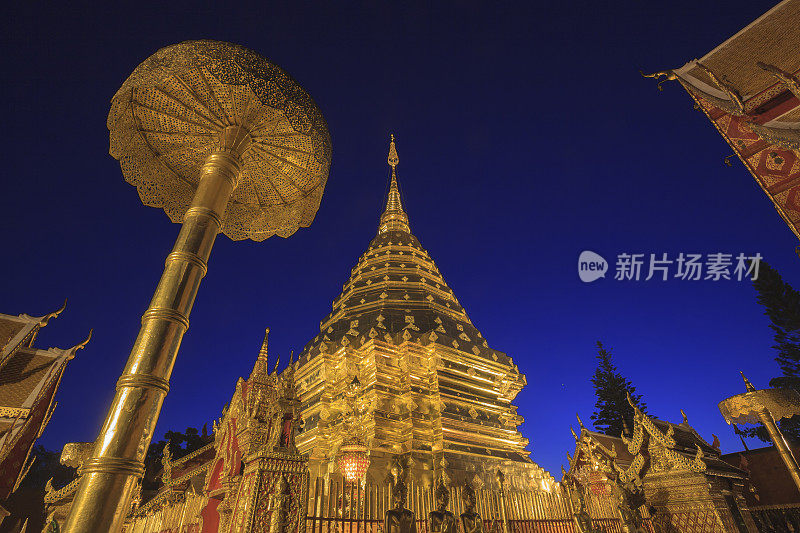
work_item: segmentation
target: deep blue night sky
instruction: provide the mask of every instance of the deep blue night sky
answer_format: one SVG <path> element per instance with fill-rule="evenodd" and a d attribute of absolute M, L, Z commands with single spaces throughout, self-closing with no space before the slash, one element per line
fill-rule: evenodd
<path fill-rule="evenodd" d="M 411 226 L 490 345 L 511 355 L 530 383 L 517 399 L 533 459 L 555 474 L 574 445 L 569 429 L 577 411 L 587 423 L 593 408 L 594 341 L 601 339 L 610 348 L 621 371 L 636 384 L 654 416 L 680 422 L 680 407 L 703 436 L 719 435 L 725 452 L 742 447 L 715 407 L 723 397 L 743 391 L 740 368 L 760 387 L 778 372 L 767 322 L 750 282 L 722 281 L 579 281 L 576 269 L 578 253 L 589 248 L 613 261 L 618 253 L 760 253 L 794 285 L 800 287 L 795 239 L 742 164 L 722 165 L 730 150 L 680 86 L 667 84 L 661 93 L 637 71 L 673 68 L 701 56 L 774 5 L 770 1 L 431 3 L 400 7 L 400 3 L 254 4 L 169 3 L 168 7 L 45 8 L 44 3 L 20 2 L 7 9 L 2 25 L 3 156 L 0 313 L 46 314 L 69 298 L 67 311 L 42 331 L 37 345 L 71 347 L 95 327 L 95 337 L 68 367 L 58 396 L 59 406 L 41 442 L 57 450 L 67 441 L 93 441 L 178 228 L 159 210 L 144 207 L 110 155 L 105 121 L 111 96 L 136 65 L 160 47 L 187 39 L 210 38 L 237 42 L 265 55 L 290 72 L 313 96 L 328 120 L 333 144 L 332 170 L 315 224 L 287 239 L 234 243 L 221 235 L 195 306 L 156 433 L 209 423 L 229 400 L 238 377 L 249 373 L 266 326 L 270 326 L 272 354 L 298 350 L 315 334 L 356 260 L 374 235 L 387 186 L 386 150 L 389 130 L 397 135 L 400 183 Z"/>

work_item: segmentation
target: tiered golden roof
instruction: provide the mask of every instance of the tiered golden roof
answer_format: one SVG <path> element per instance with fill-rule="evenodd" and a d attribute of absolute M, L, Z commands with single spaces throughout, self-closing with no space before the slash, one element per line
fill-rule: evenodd
<path fill-rule="evenodd" d="M 523 420 L 511 402 L 527 382 L 509 356 L 491 347 L 470 319 L 431 258 L 413 234 L 400 197 L 396 169 L 399 162 L 393 137 L 388 160 L 391 170 L 389 193 L 376 235 L 358 261 L 340 295 L 334 300 L 332 311 L 321 323 L 320 333 L 306 345 L 299 359 L 297 381 L 303 406 L 304 433 L 297 437 L 300 451 L 311 453 L 312 472 L 316 463 L 320 475 L 333 472 L 337 448 L 347 436 L 343 433 L 345 410 L 337 408 L 337 399 L 355 376 L 363 385 L 362 399 L 369 405 L 363 438 L 370 443 L 373 464 L 369 475 L 378 476 L 392 454 L 409 454 L 424 477 L 443 474 L 471 479 L 476 475 L 505 464 L 508 473 L 550 477 L 529 460 L 526 441 L 516 429 Z"/>
<path fill-rule="evenodd" d="M 18 316 L 0 314 L 0 474 L 0 499 L 5 499 L 16 488 L 32 463 L 27 461 L 33 445 L 49 422 L 55 407 L 54 397 L 67 363 L 74 358 L 76 352 L 84 347 L 91 337 L 69 349 L 50 348 L 44 351 L 33 346 L 40 329 L 63 311 L 64 307 L 52 313 L 37 317 L 22 314 Z"/>

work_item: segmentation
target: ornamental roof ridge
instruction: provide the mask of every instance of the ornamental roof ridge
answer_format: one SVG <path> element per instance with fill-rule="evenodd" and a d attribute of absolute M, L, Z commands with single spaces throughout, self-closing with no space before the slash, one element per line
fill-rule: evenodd
<path fill-rule="evenodd" d="M 0 367 L 2 367 L 18 348 L 23 346 L 32 347 L 40 328 L 45 327 L 51 319 L 59 316 L 64 310 L 67 303 L 66 298 L 63 304 L 58 310 L 43 316 L 32 316 L 23 313 L 17 316 L 8 315 L 0 313 Z"/>

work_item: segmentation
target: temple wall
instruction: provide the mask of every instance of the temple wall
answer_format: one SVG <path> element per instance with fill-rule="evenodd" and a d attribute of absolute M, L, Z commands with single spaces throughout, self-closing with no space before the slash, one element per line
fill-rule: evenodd
<path fill-rule="evenodd" d="M 742 492 L 743 484 L 733 484 L 729 479 L 690 471 L 674 472 L 649 473 L 643 480 L 647 503 L 657 510 L 654 522 L 669 531 L 688 531 L 754 533 L 758 531 L 748 511 Z"/>
<path fill-rule="evenodd" d="M 446 469 L 453 482 L 476 481 L 476 475 L 488 484 L 498 469 L 503 469 L 511 486 L 522 487 L 545 480 L 545 484 L 552 484 L 552 477 L 528 459 L 527 442 L 515 428 L 521 420 L 510 400 L 504 399 L 501 376 L 511 369 L 494 368 L 476 356 L 431 342 L 427 345 L 407 341 L 394 345 L 373 338 L 360 347 L 344 346 L 334 352 L 320 354 L 297 369 L 297 383 L 305 429 L 297 436 L 298 450 L 311 456 L 309 467 L 312 475 L 336 475 L 335 457 L 341 443 L 347 437 L 342 417 L 336 412 L 336 402 L 343 394 L 348 383 L 357 376 L 363 387 L 359 398 L 369 406 L 369 412 L 360 422 L 361 435 L 370 450 L 371 462 L 367 476 L 370 481 L 383 481 L 388 471 L 388 464 L 395 455 L 409 454 L 412 459 L 411 473 L 415 480 L 427 484 L 431 483 L 441 469 Z"/>

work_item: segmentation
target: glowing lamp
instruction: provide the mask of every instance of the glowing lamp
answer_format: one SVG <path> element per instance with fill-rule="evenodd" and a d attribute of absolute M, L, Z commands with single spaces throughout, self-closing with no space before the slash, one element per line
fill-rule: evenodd
<path fill-rule="evenodd" d="M 341 445 L 337 459 L 338 467 L 346 481 L 352 483 L 359 481 L 363 478 L 370 464 L 370 460 L 367 454 L 367 448 L 357 438 L 353 438 L 346 441 Z"/>

